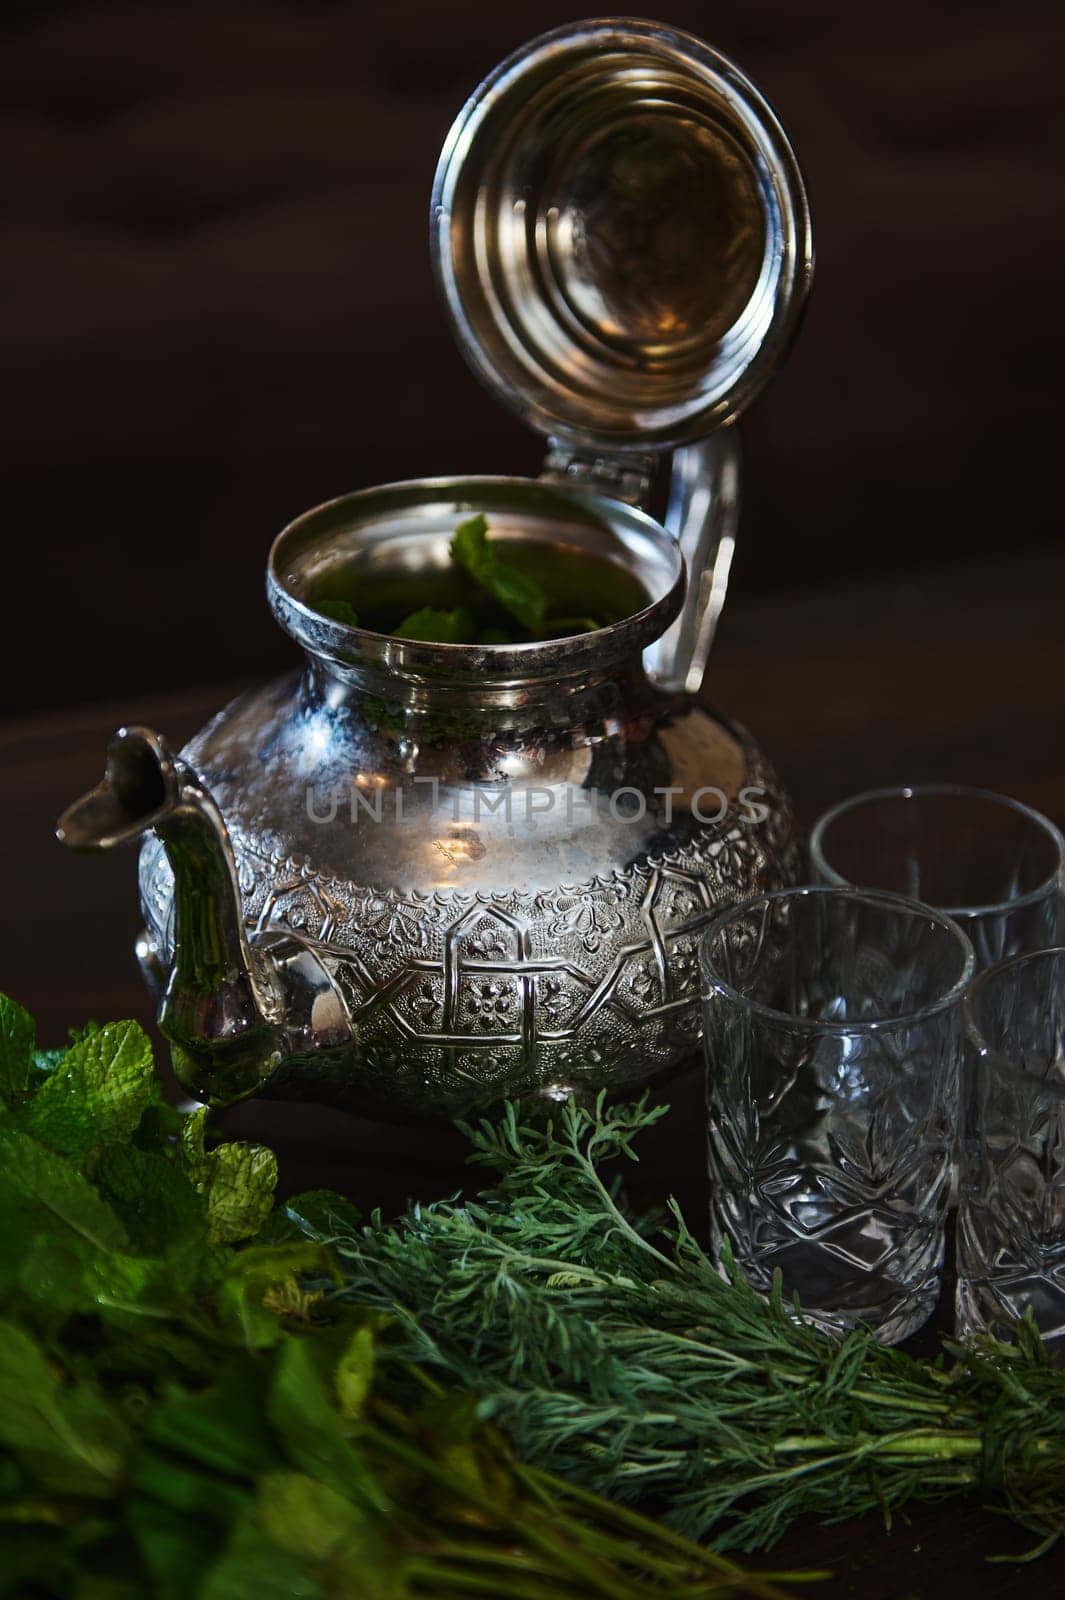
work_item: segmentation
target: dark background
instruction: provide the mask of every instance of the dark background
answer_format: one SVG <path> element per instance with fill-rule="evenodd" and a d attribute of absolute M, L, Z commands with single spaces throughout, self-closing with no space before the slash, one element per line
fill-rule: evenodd
<path fill-rule="evenodd" d="M 541 444 L 479 388 L 454 347 L 428 271 L 427 201 L 438 148 L 461 101 L 487 69 L 526 37 L 584 13 L 580 7 L 519 3 L 388 4 L 209 1 L 58 4 L 9 4 L 0 51 L 2 209 L 8 226 L 0 263 L 0 356 L 9 411 L 3 429 L 5 710 L 14 713 L 259 672 L 289 658 L 261 600 L 261 570 L 272 534 L 304 507 L 371 482 L 435 472 L 539 470 Z M 924 6 L 665 1 L 662 15 L 732 54 L 774 102 L 808 171 L 819 261 L 812 305 L 792 361 L 746 421 L 746 507 L 736 585 L 740 593 L 844 581 L 867 569 L 910 569 L 1059 538 L 1065 120 L 1062 89 L 1063 8 L 1031 4 Z"/>
<path fill-rule="evenodd" d="M 524 3 L 327 4 L 304 0 L 8 4 L 0 34 L 0 369 L 3 373 L 0 781 L 0 985 L 38 1016 L 43 1043 L 60 1044 L 71 1022 L 153 1014 L 129 952 L 138 921 L 132 852 L 75 862 L 53 840 L 58 811 L 99 776 L 105 740 L 121 718 L 157 724 L 179 745 L 239 686 L 292 657 L 262 602 L 261 571 L 272 534 L 309 504 L 376 481 L 435 472 L 539 470 L 540 444 L 478 388 L 453 346 L 428 272 L 427 201 L 438 148 L 459 105 L 483 73 L 523 39 L 581 12 Z M 1065 7 L 1021 3 L 940 7 L 789 0 L 670 1 L 663 15 L 733 55 L 775 103 L 810 177 L 819 260 L 812 305 L 792 361 L 746 420 L 746 507 L 732 595 L 712 661 L 707 692 L 764 738 L 806 824 L 841 795 L 881 782 L 953 780 L 1011 792 L 1065 824 L 1061 731 L 1065 706 L 1065 556 L 1060 537 L 1065 127 Z M 900 1516 L 889 1536 L 878 1518 L 790 1532 L 771 1564 L 834 1568 L 821 1600 L 1018 1600 L 1063 1592 L 1063 1550 L 1032 1567 L 987 1564 L 985 1556 L 1031 1546 L 973 1499 Z M 228 1115 L 231 1135 L 266 1138 L 280 1154 L 283 1189 L 337 1186 L 367 1211 L 453 1191 L 461 1176 L 457 1136 L 379 1127 L 315 1108 L 251 1102 Z M 643 1150 L 637 1198 L 659 1204 L 672 1190 L 697 1227 L 706 1205 L 701 1078 L 697 1067 L 668 1087 L 673 1109 Z"/>

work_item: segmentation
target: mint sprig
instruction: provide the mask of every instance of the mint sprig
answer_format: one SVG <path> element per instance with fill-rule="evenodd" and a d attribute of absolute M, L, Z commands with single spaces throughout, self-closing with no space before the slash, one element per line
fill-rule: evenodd
<path fill-rule="evenodd" d="M 536 580 L 506 560 L 497 544 L 489 541 L 487 520 L 482 513 L 459 524 L 449 544 L 452 556 L 497 603 L 536 639 L 543 637 L 548 606 L 547 592 Z"/>

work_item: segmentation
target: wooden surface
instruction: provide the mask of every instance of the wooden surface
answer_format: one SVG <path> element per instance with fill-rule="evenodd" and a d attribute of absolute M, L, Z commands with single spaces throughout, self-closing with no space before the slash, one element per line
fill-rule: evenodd
<path fill-rule="evenodd" d="M 1065 555 L 1044 550 L 852 586 L 731 601 L 707 681 L 707 696 L 754 729 L 772 754 L 806 825 L 830 802 L 873 783 L 938 779 L 974 783 L 1009 792 L 1065 824 L 1062 712 L 1065 705 Z M 72 859 L 53 840 L 54 818 L 66 803 L 99 778 L 106 737 L 122 720 L 155 722 L 173 741 L 182 742 L 242 684 L 224 680 L 222 656 L 214 691 L 138 699 L 136 662 L 130 662 L 130 698 L 113 706 L 0 724 L 0 986 L 38 1015 L 44 1043 L 60 1042 L 70 1023 L 131 1015 L 152 1020 L 129 947 L 138 924 L 132 854 Z M 1025 1541 L 975 1501 L 914 1510 L 888 1533 L 876 1517 L 825 1529 L 794 1528 L 765 1564 L 831 1566 L 836 1576 L 817 1593 L 879 1600 L 913 1600 L 945 1591 L 990 1600 L 1065 1589 L 1065 1550 L 1029 1567 L 986 1563 L 986 1554 L 1023 1552 Z M 346 1192 L 362 1207 L 399 1208 L 410 1195 L 428 1199 L 455 1186 L 461 1173 L 461 1141 L 447 1133 L 384 1128 L 320 1109 L 256 1103 L 229 1114 L 232 1132 L 269 1139 L 279 1154 L 285 1191 L 326 1184 Z M 635 1187 L 640 1200 L 659 1201 L 673 1191 L 696 1222 L 706 1203 L 699 1075 L 694 1069 L 670 1086 L 671 1113 L 647 1142 Z M 159 649 L 168 649 L 166 619 L 159 618 Z"/>

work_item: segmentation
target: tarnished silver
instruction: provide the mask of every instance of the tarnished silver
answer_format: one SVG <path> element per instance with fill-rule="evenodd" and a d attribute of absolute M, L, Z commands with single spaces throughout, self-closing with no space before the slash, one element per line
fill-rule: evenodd
<path fill-rule="evenodd" d="M 144 834 L 139 885 L 146 927 L 137 947 L 183 1082 L 197 1097 L 221 1104 L 251 1093 L 313 1098 L 400 1120 L 469 1113 L 511 1094 L 630 1088 L 668 1074 L 689 1057 L 700 1033 L 695 942 L 722 904 L 795 880 L 800 856 L 791 811 L 766 760 L 744 730 L 695 702 L 727 579 L 739 499 L 735 430 L 699 438 L 741 410 L 779 356 L 809 278 L 809 222 L 794 161 L 771 114 L 744 78 L 695 41 L 648 24 L 613 22 L 560 30 L 505 64 L 460 116 L 441 161 L 432 214 L 438 265 L 460 337 L 499 390 L 551 436 L 543 478 L 430 478 L 361 491 L 306 512 L 276 539 L 268 564 L 267 595 L 279 623 L 305 651 L 305 667 L 230 704 L 176 757 L 150 729 L 120 730 L 102 784 L 61 818 L 60 837 L 75 848 L 108 848 Z M 590 554 L 636 578 L 647 604 L 619 622 L 576 637 L 513 645 L 426 645 L 323 617 L 310 602 L 328 580 L 419 576 L 429 598 L 457 523 L 482 511 L 496 540 Z M 587 172 L 562 143 L 554 168 L 585 208 L 544 225 L 575 252 L 563 278 L 570 310 L 543 283 L 545 318 L 580 311 L 619 356 L 614 375 L 588 357 L 588 329 L 555 348 L 550 405 L 519 381 L 480 320 L 468 338 L 459 315 L 475 271 L 491 300 L 514 243 L 502 224 L 467 259 L 468 231 L 497 190 L 483 160 L 511 183 L 503 145 L 527 139 L 521 107 L 547 93 L 555 67 L 565 79 L 565 127 L 579 129 Z M 688 199 L 717 196 L 725 209 L 687 235 L 670 232 L 674 190 L 684 179 Z M 664 445 L 677 445 L 665 527 L 646 511 Z M 639 180 L 610 223 L 590 180 L 623 187 L 627 149 Z M 652 170 L 669 191 L 641 234 L 634 222 Z M 760 224 L 738 218 L 738 198 L 758 196 Z M 616 334 L 606 324 L 627 307 L 636 320 Z M 519 91 L 524 64 L 534 70 L 531 97 Z M 596 73 L 613 61 L 608 93 Z"/>

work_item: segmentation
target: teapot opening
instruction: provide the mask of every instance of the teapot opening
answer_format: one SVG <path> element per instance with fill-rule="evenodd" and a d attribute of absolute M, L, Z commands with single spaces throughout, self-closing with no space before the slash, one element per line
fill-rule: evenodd
<path fill-rule="evenodd" d="M 618 623 L 646 608 L 650 598 L 637 577 L 625 566 L 608 557 L 556 539 L 509 537 L 487 528 L 485 576 L 479 580 L 435 538 L 425 542 L 424 556 L 413 570 L 400 551 L 385 549 L 371 570 L 364 562 L 336 568 L 307 599 L 320 614 L 376 633 L 428 643 L 475 643 L 493 646 L 573 637 Z M 481 516 L 464 525 L 477 531 L 487 526 Z"/>
<path fill-rule="evenodd" d="M 531 479 L 480 478 L 424 480 L 367 490 L 315 508 L 284 529 L 271 550 L 267 582 L 269 601 L 282 626 L 313 656 L 324 659 L 343 676 L 384 671 L 392 678 L 515 683 L 549 675 L 567 677 L 594 672 L 636 655 L 664 632 L 680 610 L 685 584 L 684 562 L 676 542 L 650 516 L 635 507 L 585 492 L 573 494 Z M 560 635 L 491 641 L 492 597 L 475 601 L 472 623 L 481 636 L 474 642 L 425 641 L 393 634 L 403 617 L 421 607 L 451 607 L 471 592 L 449 549 L 456 527 L 482 513 L 489 523 L 493 548 L 504 551 L 506 562 L 542 583 L 559 615 L 594 611 L 596 626 Z M 344 597 L 320 609 L 324 597 Z"/>

